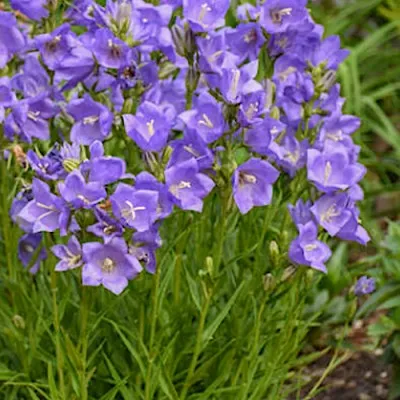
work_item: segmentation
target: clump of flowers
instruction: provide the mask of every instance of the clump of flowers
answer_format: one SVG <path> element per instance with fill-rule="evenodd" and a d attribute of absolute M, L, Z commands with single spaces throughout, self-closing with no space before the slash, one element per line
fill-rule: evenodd
<path fill-rule="evenodd" d="M 54 2 L 13 0 L 10 5 L 28 18 L 18 21 L 11 12 L 0 12 L 1 66 L 13 76 L 0 79 L 0 119 L 6 137 L 17 146 L 27 171 L 23 187 L 13 202 L 10 216 L 25 232 L 20 242 L 20 260 L 35 273 L 46 253 L 40 245 L 43 232 L 57 232 L 68 240 L 50 249 L 59 259 L 58 272 L 81 268 L 83 285 L 102 286 L 118 294 L 144 269 L 153 274 L 156 269 L 156 251 L 162 244 L 158 227 L 177 209 L 202 212 L 204 200 L 213 191 L 231 199 L 227 206 L 231 212 L 236 206 L 242 215 L 273 202 L 273 187 L 281 180 L 291 188 L 289 211 L 299 233 L 287 249 L 291 263 L 325 271 L 331 251 L 325 239 L 329 236 L 366 244 L 369 238 L 360 221 L 356 203 L 364 197 L 359 183 L 367 170 L 357 161 L 360 150 L 350 137 L 360 126 L 360 120 L 341 111 L 344 103 L 336 77 L 337 69 L 348 54 L 336 36 L 324 37 L 322 27 L 314 23 L 306 7 L 306 0 L 274 0 L 242 5 L 230 12 L 229 27 L 225 20 L 231 3 L 227 0 L 163 0 L 151 3 L 140 0 L 108 0 L 104 8 L 92 0 L 76 0 L 67 8 Z"/>

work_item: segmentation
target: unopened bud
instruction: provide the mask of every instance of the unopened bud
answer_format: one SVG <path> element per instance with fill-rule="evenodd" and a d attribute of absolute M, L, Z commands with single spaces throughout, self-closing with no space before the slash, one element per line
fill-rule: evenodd
<path fill-rule="evenodd" d="M 134 103 L 132 98 L 129 98 L 125 100 L 122 111 L 122 114 L 127 114 L 132 113 Z"/>
<path fill-rule="evenodd" d="M 15 326 L 19 329 L 25 329 L 25 325 L 26 327 L 25 321 L 22 316 L 18 315 L 14 315 L 12 318 L 12 321 Z"/>
<path fill-rule="evenodd" d="M 205 262 L 205 266 L 207 271 L 210 276 L 213 276 L 214 270 L 214 265 L 213 258 L 209 256 L 207 256 Z"/>
<path fill-rule="evenodd" d="M 297 269 L 297 268 L 293 266 L 289 266 L 291 267 L 286 268 L 283 273 L 281 280 L 282 282 L 289 280 L 295 273 Z"/>
<path fill-rule="evenodd" d="M 190 92 L 194 92 L 195 88 L 196 89 L 198 82 L 200 76 L 198 71 L 193 67 L 189 67 L 186 80 L 187 84 L 187 88 Z"/>
<path fill-rule="evenodd" d="M 314 269 L 311 269 L 311 268 L 307 270 L 306 275 L 305 274 L 307 284 L 311 285 L 314 280 Z"/>
<path fill-rule="evenodd" d="M 274 240 L 270 242 L 269 249 L 270 257 L 272 262 L 274 266 L 278 265 L 280 256 L 280 252 L 279 247 L 276 241 L 275 242 Z"/>
<path fill-rule="evenodd" d="M 181 56 L 184 57 L 185 55 L 185 34 L 182 28 L 176 25 L 174 25 L 171 30 L 172 39 L 174 43 L 176 52 Z"/>
<path fill-rule="evenodd" d="M 267 293 L 268 292 L 272 290 L 276 287 L 276 280 L 274 276 L 271 273 L 267 273 L 263 278 L 263 283 L 264 289 Z"/>
<path fill-rule="evenodd" d="M 185 27 L 184 38 L 184 47 L 186 54 L 186 56 L 191 56 L 195 53 L 196 49 L 196 42 L 195 37 L 193 32 L 188 25 Z"/>
<path fill-rule="evenodd" d="M 164 63 L 161 67 L 158 74 L 160 79 L 166 79 L 170 76 L 174 74 L 177 70 L 176 66 L 172 63 L 171 63 L 167 62 L 169 63 Z"/>
<path fill-rule="evenodd" d="M 334 85 L 336 82 L 337 75 L 335 70 L 328 70 L 321 79 L 320 84 L 325 91 L 329 91 Z"/>

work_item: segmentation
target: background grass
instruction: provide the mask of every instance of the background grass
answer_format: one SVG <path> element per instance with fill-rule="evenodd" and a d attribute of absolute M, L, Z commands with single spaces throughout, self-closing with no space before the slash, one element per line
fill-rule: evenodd
<path fill-rule="evenodd" d="M 272 207 L 254 212 L 239 221 L 237 214 L 225 219 L 224 203 L 215 198 L 208 199 L 203 215 L 178 214 L 163 227 L 164 248 L 158 253 L 159 267 L 156 276 L 142 274 L 120 298 L 98 288 L 81 288 L 78 273 L 56 274 L 53 270 L 56 261 L 51 254 L 35 277 L 21 267 L 17 257 L 17 243 L 21 232 L 9 222 L 8 210 L 22 171 L 2 160 L 0 175 L 0 399 L 8 400 L 19 399 L 108 399 L 281 399 L 302 384 L 302 379 L 287 380 L 320 354 L 299 357 L 298 352 L 306 340 L 306 331 L 322 322 L 321 315 L 330 305 L 329 298 L 349 286 L 365 266 L 357 262 L 350 269 L 351 245 L 341 245 L 335 252 L 328 277 L 315 289 L 319 278 L 306 270 L 291 277 L 283 256 L 269 253 L 269 242 L 281 236 L 282 217 L 279 206 L 288 199 L 276 198 Z M 379 221 L 382 214 L 392 217 L 398 213 L 398 203 L 389 203 L 389 209 L 377 210 L 376 196 L 395 196 L 399 190 L 400 162 L 400 93 L 400 56 L 398 7 L 394 1 L 360 0 L 345 1 L 343 7 L 331 1 L 310 4 L 316 20 L 326 26 L 328 34 L 339 34 L 352 53 L 339 72 L 343 96 L 347 98 L 346 112 L 358 115 L 364 123 L 355 138 L 362 147 L 362 159 L 370 170 L 364 185 L 367 194 L 363 209 L 363 219 L 374 240 L 368 252 L 379 246 L 385 234 Z M 329 295 L 316 304 L 308 319 L 302 318 L 307 297 L 318 300 L 327 287 Z M 281 285 L 278 292 L 271 291 L 277 282 Z M 49 234 L 45 239 L 50 246 L 53 239 Z M 271 272 L 265 281 L 260 278 Z M 220 240 L 226 233 L 227 241 Z"/>

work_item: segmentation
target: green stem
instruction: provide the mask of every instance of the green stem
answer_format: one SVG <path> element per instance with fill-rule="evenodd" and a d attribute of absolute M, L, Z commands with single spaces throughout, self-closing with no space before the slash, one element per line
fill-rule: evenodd
<path fill-rule="evenodd" d="M 145 400 L 152 400 L 151 393 L 151 388 L 152 386 L 151 382 L 152 370 L 155 356 L 154 351 L 154 345 L 158 315 L 158 302 L 160 282 L 160 277 L 161 273 L 160 266 L 158 266 L 156 271 L 155 278 L 155 283 L 153 287 L 152 296 L 152 307 L 153 307 L 151 319 L 151 326 L 149 348 L 149 364 L 146 376 L 145 395 Z"/>
<path fill-rule="evenodd" d="M 81 351 L 81 369 L 80 374 L 81 400 L 87 400 L 88 398 L 87 384 L 88 384 L 86 376 L 87 364 L 88 337 L 87 332 L 88 321 L 89 309 L 89 294 L 88 289 L 83 286 L 82 289 L 81 319 L 80 326 L 80 336 L 79 343 Z"/>
<path fill-rule="evenodd" d="M 211 300 L 211 293 L 206 293 L 206 298 L 201 311 L 199 324 L 197 332 L 195 348 L 189 368 L 187 376 L 179 399 L 182 400 L 186 399 L 187 393 L 191 386 L 191 382 L 193 377 L 199 356 L 201 352 L 202 341 L 204 328 L 207 315 Z"/>
<path fill-rule="evenodd" d="M 218 276 L 219 268 L 222 261 L 223 252 L 225 237 L 227 226 L 227 221 L 228 207 L 229 197 L 223 194 L 222 197 L 222 208 L 221 217 L 218 226 L 214 230 L 217 234 L 216 242 L 215 248 L 213 252 L 213 257 L 215 272 L 216 276 Z"/>

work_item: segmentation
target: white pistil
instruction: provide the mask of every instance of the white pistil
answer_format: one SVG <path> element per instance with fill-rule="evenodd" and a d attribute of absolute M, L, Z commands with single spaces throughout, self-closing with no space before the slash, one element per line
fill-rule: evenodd
<path fill-rule="evenodd" d="M 153 118 L 152 120 L 146 123 L 146 124 L 148 131 L 150 137 L 151 137 L 155 134 L 154 123 L 155 122 Z"/>
<path fill-rule="evenodd" d="M 34 247 L 29 244 L 26 244 L 24 247 L 27 252 L 29 253 L 33 253 L 34 251 Z"/>
<path fill-rule="evenodd" d="M 257 183 L 257 179 L 256 176 L 242 172 L 240 172 L 240 178 L 239 180 L 241 185 L 249 183 L 250 184 L 255 184 Z"/>
<path fill-rule="evenodd" d="M 343 133 L 341 129 L 338 130 L 334 132 L 330 132 L 326 134 L 326 139 L 329 139 L 336 142 L 343 140 Z"/>
<path fill-rule="evenodd" d="M 298 150 L 293 151 L 295 152 L 287 152 L 289 153 L 285 154 L 285 158 L 289 160 L 289 162 L 290 162 L 294 165 L 299 161 L 300 157 L 300 151 Z"/>
<path fill-rule="evenodd" d="M 179 198 L 180 190 L 188 188 L 191 188 L 191 182 L 183 181 L 182 181 L 178 184 L 174 184 L 169 187 L 169 190 L 175 197 Z"/>
<path fill-rule="evenodd" d="M 249 120 L 253 119 L 254 115 L 258 112 L 259 108 L 259 104 L 258 102 L 256 103 L 251 103 L 248 108 L 245 114 Z"/>
<path fill-rule="evenodd" d="M 246 43 L 250 43 L 256 40 L 257 38 L 257 32 L 253 29 L 244 36 L 244 40 Z"/>
<path fill-rule="evenodd" d="M 190 145 L 186 145 L 183 147 L 184 149 L 185 150 L 192 155 L 197 158 L 200 157 L 200 154 L 193 149 L 192 145 L 188 144 Z"/>
<path fill-rule="evenodd" d="M 96 123 L 98 120 L 99 122 L 99 116 L 88 116 L 90 117 L 85 117 L 83 120 L 83 124 L 86 125 L 92 125 Z"/>
<path fill-rule="evenodd" d="M 215 62 L 218 57 L 222 54 L 223 54 L 223 50 L 218 50 L 207 58 L 210 63 L 211 63 Z"/>
<path fill-rule="evenodd" d="M 321 216 L 321 222 L 324 223 L 324 222 L 331 223 L 333 218 L 339 216 L 340 214 L 340 213 L 337 209 L 335 204 L 330 207 L 329 207 L 327 211 L 324 212 Z"/>
<path fill-rule="evenodd" d="M 201 8 L 198 20 L 201 24 L 205 17 L 208 12 L 212 11 L 212 9 L 213 8 L 209 7 L 208 3 L 203 3 L 201 6 Z"/>
<path fill-rule="evenodd" d="M 292 11 L 292 8 L 284 8 L 280 10 L 276 9 L 271 10 L 270 14 L 271 16 L 272 22 L 276 24 L 281 24 L 282 22 L 282 17 L 286 16 L 290 16 Z"/>
<path fill-rule="evenodd" d="M 39 111 L 33 112 L 35 111 L 29 111 L 27 114 L 28 118 L 36 122 L 38 119 L 38 115 L 39 117 L 40 113 Z"/>
<path fill-rule="evenodd" d="M 148 19 L 147 18 L 143 18 L 142 21 L 145 25 L 148 21 Z"/>
<path fill-rule="evenodd" d="M 78 195 L 77 198 L 84 202 L 86 204 L 90 204 L 90 202 L 86 197 L 82 195 Z"/>
<path fill-rule="evenodd" d="M 111 258 L 107 257 L 103 260 L 101 268 L 104 273 L 109 273 L 113 272 L 116 266 L 116 264 Z"/>
<path fill-rule="evenodd" d="M 286 81 L 287 78 L 293 73 L 297 71 L 297 69 L 295 67 L 291 66 L 284 71 L 282 72 L 278 75 L 279 80 L 282 82 Z"/>
<path fill-rule="evenodd" d="M 211 129 L 214 128 L 214 125 L 207 115 L 204 113 L 203 112 L 202 117 L 203 119 L 198 121 L 198 124 L 201 125 L 205 126 Z"/>
<path fill-rule="evenodd" d="M 332 166 L 330 162 L 328 161 L 325 166 L 324 175 L 324 185 L 327 185 L 332 174 Z"/>
<path fill-rule="evenodd" d="M 316 249 L 317 249 L 318 246 L 315 244 L 310 244 L 308 245 L 307 245 L 303 248 L 308 252 L 310 252 Z"/>
<path fill-rule="evenodd" d="M 121 213 L 124 218 L 127 219 L 135 220 L 136 218 L 136 211 L 142 211 L 146 209 L 147 208 L 142 206 L 134 207 L 134 205 L 129 201 L 125 201 L 125 202 L 128 206 L 128 208 L 126 208 L 122 209 Z"/>

